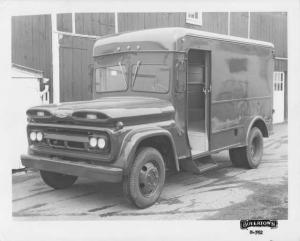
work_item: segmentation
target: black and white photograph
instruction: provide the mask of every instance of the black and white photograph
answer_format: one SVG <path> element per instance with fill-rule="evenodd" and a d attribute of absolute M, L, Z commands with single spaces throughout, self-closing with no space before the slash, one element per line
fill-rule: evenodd
<path fill-rule="evenodd" d="M 7 121 L 4 138 L 10 142 L 5 160 L 10 177 L 9 192 L 11 225 L 9 229 L 12 234 L 13 225 L 40 225 L 44 228 L 49 224 L 72 230 L 70 222 L 83 226 L 96 225 L 109 225 L 114 232 L 129 221 L 138 221 L 137 225 L 147 222 L 148 232 L 153 231 L 157 221 L 179 221 L 177 228 L 186 221 L 193 222 L 194 227 L 205 222 L 217 228 L 204 230 L 205 236 L 218 230 L 216 223 L 229 222 L 244 240 L 260 238 L 268 240 L 299 240 L 300 234 L 296 229 L 287 236 L 282 235 L 281 228 L 299 217 L 293 207 L 300 193 L 290 188 L 300 182 L 299 176 L 291 175 L 291 145 L 290 132 L 295 122 L 295 107 L 291 112 L 291 105 L 300 106 L 292 98 L 291 82 L 297 81 L 290 59 L 290 20 L 296 15 L 288 8 L 254 10 L 250 7 L 239 10 L 201 9 L 197 3 L 194 7 L 173 10 L 121 9 L 108 1 L 102 10 L 98 2 L 91 2 L 88 7 L 68 1 L 53 9 L 38 11 L 11 11 L 7 20 L 10 41 L 8 79 L 10 85 L 9 100 L 5 98 Z M 1 240 L 23 240 L 21 234 L 15 239 L 0 234 Z M 201 238 L 201 228 L 187 236 Z M 130 240 L 140 239 L 144 236 L 135 234 Z M 299 170 L 299 164 L 293 164 L 293 170 Z M 55 241 L 55 231 L 48 238 Z M 172 222 L 165 225 L 172 231 Z M 39 231 L 35 238 L 42 237 L 43 233 Z M 64 234 L 67 241 L 72 237 Z M 294 142 L 294 153 L 298 149 Z M 229 235 L 226 240 L 234 240 Z"/>

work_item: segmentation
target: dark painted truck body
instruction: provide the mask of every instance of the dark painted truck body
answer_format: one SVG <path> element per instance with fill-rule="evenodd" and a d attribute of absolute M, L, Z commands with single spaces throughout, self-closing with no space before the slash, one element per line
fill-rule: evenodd
<path fill-rule="evenodd" d="M 100 39 L 94 45 L 93 56 L 95 61 L 93 83 L 93 101 L 69 102 L 32 107 L 27 111 L 28 119 L 28 154 L 21 157 L 24 166 L 41 170 L 42 177 L 47 184 L 55 188 L 63 188 L 73 183 L 80 176 L 99 179 L 108 182 L 123 182 L 124 193 L 137 206 L 143 208 L 153 204 L 160 195 L 164 181 L 166 168 L 177 170 L 189 170 L 201 173 L 200 165 L 202 158 L 223 150 L 229 149 L 233 165 L 254 168 L 258 166 L 262 155 L 262 137 L 268 137 L 272 131 L 272 103 L 273 45 L 269 43 L 181 28 L 162 28 L 125 33 Z M 63 183 L 58 184 L 53 180 L 59 180 Z"/>

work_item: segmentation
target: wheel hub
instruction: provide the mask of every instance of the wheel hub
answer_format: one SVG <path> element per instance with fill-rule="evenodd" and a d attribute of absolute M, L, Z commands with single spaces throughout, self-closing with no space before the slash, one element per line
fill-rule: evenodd
<path fill-rule="evenodd" d="M 252 140 L 252 142 L 250 148 L 250 153 L 253 159 L 254 160 L 259 159 L 260 151 L 259 151 L 261 144 L 260 140 L 256 137 Z"/>
<path fill-rule="evenodd" d="M 251 146 L 251 154 L 254 158 L 255 154 L 255 145 L 253 143 Z"/>
<path fill-rule="evenodd" d="M 148 195 L 154 192 L 157 188 L 159 181 L 159 173 L 158 169 L 152 162 L 148 162 L 141 168 L 139 176 L 139 184 L 141 192 L 144 195 Z"/>

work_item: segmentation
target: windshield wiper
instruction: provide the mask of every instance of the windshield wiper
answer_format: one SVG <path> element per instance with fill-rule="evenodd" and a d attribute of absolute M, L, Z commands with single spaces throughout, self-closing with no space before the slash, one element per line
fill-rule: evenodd
<path fill-rule="evenodd" d="M 138 70 L 141 63 L 141 61 L 137 61 L 136 69 L 135 72 L 134 77 L 132 82 L 132 86 L 134 86 L 135 81 Z"/>
<path fill-rule="evenodd" d="M 124 73 L 123 68 L 121 62 L 118 63 L 118 64 L 121 70 L 124 82 L 126 82 Z"/>

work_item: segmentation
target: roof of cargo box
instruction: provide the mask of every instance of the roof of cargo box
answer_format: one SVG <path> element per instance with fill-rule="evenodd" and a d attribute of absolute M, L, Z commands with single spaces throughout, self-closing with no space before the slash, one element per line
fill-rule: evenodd
<path fill-rule="evenodd" d="M 110 54 L 121 52 L 136 51 L 149 51 L 153 50 L 160 51 L 178 51 L 176 43 L 181 39 L 187 36 L 194 36 L 209 39 L 214 39 L 238 43 L 248 44 L 253 45 L 257 45 L 274 48 L 274 46 L 272 43 L 261 41 L 249 39 L 226 35 L 219 34 L 197 30 L 187 28 L 173 27 L 167 28 L 159 28 L 142 30 L 117 34 L 99 38 L 94 45 L 93 54 L 95 56 Z"/>

